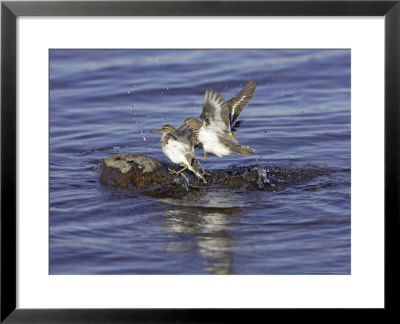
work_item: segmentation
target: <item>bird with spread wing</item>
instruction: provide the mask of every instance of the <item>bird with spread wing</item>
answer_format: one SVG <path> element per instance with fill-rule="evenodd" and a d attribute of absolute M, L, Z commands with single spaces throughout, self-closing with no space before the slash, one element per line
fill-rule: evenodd
<path fill-rule="evenodd" d="M 208 153 L 214 154 L 220 157 L 237 153 L 247 155 L 253 155 L 255 150 L 249 147 L 240 145 L 234 132 L 241 123 L 238 118 L 243 109 L 250 101 L 253 98 L 256 87 L 255 79 L 251 79 L 241 91 L 234 97 L 226 102 L 217 91 L 210 89 L 206 90 L 204 99 L 203 110 L 199 120 L 193 117 L 187 118 L 182 126 L 177 129 L 187 128 L 191 130 L 196 138 L 197 144 L 203 148 L 204 152 L 204 157 L 195 157 L 206 161 Z"/>

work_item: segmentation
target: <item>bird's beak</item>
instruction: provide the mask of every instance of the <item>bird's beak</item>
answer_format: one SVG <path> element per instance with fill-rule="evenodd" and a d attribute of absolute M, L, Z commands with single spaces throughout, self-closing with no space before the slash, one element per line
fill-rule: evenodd
<path fill-rule="evenodd" d="M 176 131 L 178 131 L 185 127 L 185 125 L 183 125 L 179 127 Z"/>
<path fill-rule="evenodd" d="M 151 133 L 163 132 L 162 131 L 162 129 L 155 129 L 157 130 L 152 130 Z"/>

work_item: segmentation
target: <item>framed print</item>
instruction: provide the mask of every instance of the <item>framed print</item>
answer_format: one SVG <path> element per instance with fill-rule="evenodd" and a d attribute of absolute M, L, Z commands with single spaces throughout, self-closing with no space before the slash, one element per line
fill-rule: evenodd
<path fill-rule="evenodd" d="M 393 265 L 398 245 L 398 160 L 399 24 L 400 4 L 396 1 L 253 1 L 126 1 L 122 2 L 4 1 L 2 5 L 1 200 L 1 320 L 10 323 L 35 321 L 40 322 L 231 322 L 238 313 L 248 316 L 273 309 L 354 308 L 394 310 L 392 294 L 399 283 Z"/>

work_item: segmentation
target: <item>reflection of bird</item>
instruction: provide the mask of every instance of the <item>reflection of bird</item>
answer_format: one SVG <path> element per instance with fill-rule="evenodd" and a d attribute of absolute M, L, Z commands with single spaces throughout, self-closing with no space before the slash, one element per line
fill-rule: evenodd
<path fill-rule="evenodd" d="M 232 225 L 242 217 L 242 209 L 234 207 L 232 208 L 209 207 L 214 205 L 215 198 L 221 202 L 226 202 L 226 198 L 231 201 L 226 205 L 234 204 L 238 201 L 224 190 L 217 192 L 213 191 L 211 192 L 204 191 L 195 193 L 189 198 L 185 197 L 184 201 L 180 202 L 185 206 L 173 206 L 179 202 L 175 199 L 167 199 L 168 204 L 166 206 L 165 217 L 160 219 L 162 228 L 170 234 L 167 246 L 167 250 L 174 253 L 179 253 L 184 256 L 185 254 L 198 256 L 195 260 L 202 260 L 199 264 L 195 261 L 187 265 L 188 269 L 198 272 L 203 271 L 213 274 L 235 274 L 234 259 L 233 254 L 235 243 L 235 237 L 232 233 Z"/>
<path fill-rule="evenodd" d="M 182 131 L 177 131 L 174 126 L 170 125 L 165 125 L 160 129 L 154 130 L 151 132 L 159 132 L 163 134 L 161 138 L 161 143 L 162 149 L 165 155 L 174 163 L 182 165 L 184 167 L 181 170 L 177 171 L 170 169 L 169 170 L 171 173 L 178 174 L 182 172 L 187 169 L 191 171 L 205 183 L 207 182 L 203 175 L 199 173 L 196 164 L 197 162 L 203 171 L 200 163 L 195 159 L 194 152 L 194 147 L 196 140 L 191 131 L 187 129 Z"/>
<path fill-rule="evenodd" d="M 239 145 L 234 132 L 241 122 L 236 120 L 245 106 L 249 103 L 253 96 L 256 88 L 256 82 L 252 78 L 247 84 L 237 95 L 227 102 L 214 90 L 210 89 L 206 90 L 202 113 L 200 116 L 201 122 L 193 117 L 187 118 L 182 126 L 178 130 L 186 127 L 192 131 L 196 138 L 197 142 L 202 145 L 204 152 L 204 157 L 198 159 L 206 160 L 208 153 L 212 153 L 220 157 L 236 153 L 247 155 L 254 155 L 254 150 L 249 147 Z"/>

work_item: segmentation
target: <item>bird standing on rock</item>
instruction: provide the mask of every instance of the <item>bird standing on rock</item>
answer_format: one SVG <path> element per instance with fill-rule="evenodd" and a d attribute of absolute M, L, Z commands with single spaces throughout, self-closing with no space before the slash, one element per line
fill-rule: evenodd
<path fill-rule="evenodd" d="M 165 155 L 174 163 L 182 165 L 184 167 L 181 170 L 177 171 L 169 169 L 170 173 L 177 174 L 182 172 L 187 169 L 191 171 L 206 184 L 207 182 L 204 176 L 204 170 L 201 165 L 200 162 L 195 159 L 194 152 L 194 146 L 196 142 L 194 135 L 191 130 L 187 129 L 182 131 L 177 131 L 174 126 L 170 125 L 165 125 L 160 128 L 151 132 L 159 132 L 163 134 L 161 138 L 161 143 L 162 149 Z M 196 166 L 198 163 L 203 172 L 201 175 Z"/>
<path fill-rule="evenodd" d="M 200 143 L 204 151 L 204 157 L 194 157 L 197 159 L 207 160 L 207 153 L 212 153 L 220 157 L 237 153 L 248 155 L 254 154 L 254 150 L 250 147 L 239 145 L 238 141 L 234 133 L 235 129 L 241 124 L 236 120 L 245 106 L 249 103 L 253 96 L 256 88 L 256 82 L 252 78 L 241 91 L 237 95 L 227 102 L 213 89 L 206 89 L 202 113 L 200 116 L 201 122 L 193 117 L 187 118 L 182 126 L 177 129 L 187 128 L 191 130 L 196 138 L 196 144 Z"/>

